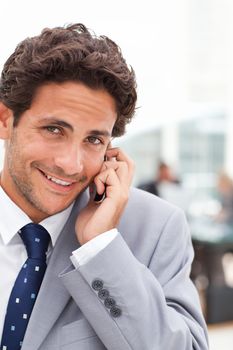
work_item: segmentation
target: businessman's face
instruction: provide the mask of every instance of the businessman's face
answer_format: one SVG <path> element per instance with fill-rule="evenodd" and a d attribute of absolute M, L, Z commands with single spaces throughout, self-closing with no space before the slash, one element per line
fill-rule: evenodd
<path fill-rule="evenodd" d="M 72 202 L 88 185 L 99 171 L 102 164 L 107 147 L 110 141 L 112 131 L 116 118 L 116 107 L 113 99 L 107 92 L 100 90 L 93 90 L 79 83 L 69 82 L 61 84 L 50 83 L 39 88 L 34 98 L 30 109 L 24 112 L 17 127 L 13 127 L 13 115 L 9 112 L 7 131 L 5 160 L 1 178 L 1 185 L 5 191 L 17 205 L 23 209 L 33 221 L 37 222 L 68 207 Z"/>

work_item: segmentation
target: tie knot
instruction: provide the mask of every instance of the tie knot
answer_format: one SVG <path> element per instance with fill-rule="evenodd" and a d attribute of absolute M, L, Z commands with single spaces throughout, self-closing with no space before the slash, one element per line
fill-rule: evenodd
<path fill-rule="evenodd" d="M 38 224 L 30 223 L 26 225 L 18 232 L 24 243 L 26 248 L 27 252 L 29 258 L 46 259 L 46 254 L 50 240 L 50 236 L 46 229 L 42 226 Z"/>

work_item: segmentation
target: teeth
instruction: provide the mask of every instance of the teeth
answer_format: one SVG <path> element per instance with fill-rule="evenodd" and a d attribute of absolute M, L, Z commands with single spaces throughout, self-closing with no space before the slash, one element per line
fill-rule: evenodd
<path fill-rule="evenodd" d="M 45 175 L 47 178 L 48 179 L 57 184 L 64 186 L 68 186 L 72 183 L 64 181 L 63 181 L 59 179 L 53 177 L 49 175 L 46 175 L 45 173 Z"/>

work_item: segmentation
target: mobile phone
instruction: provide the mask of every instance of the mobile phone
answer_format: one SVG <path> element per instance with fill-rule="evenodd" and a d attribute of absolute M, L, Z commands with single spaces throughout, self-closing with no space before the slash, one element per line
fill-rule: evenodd
<path fill-rule="evenodd" d="M 106 191 L 104 191 L 102 195 L 101 193 L 101 195 L 96 192 L 96 194 L 94 198 L 94 200 L 96 203 L 100 203 L 105 199 L 106 195 Z"/>

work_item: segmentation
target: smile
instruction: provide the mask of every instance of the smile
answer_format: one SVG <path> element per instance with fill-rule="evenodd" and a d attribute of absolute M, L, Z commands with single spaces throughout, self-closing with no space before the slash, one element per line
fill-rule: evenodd
<path fill-rule="evenodd" d="M 49 180 L 57 184 L 64 186 L 69 186 L 73 183 L 71 182 L 67 182 L 56 178 L 46 174 L 44 174 L 47 178 Z"/>
<path fill-rule="evenodd" d="M 74 184 L 76 182 L 69 182 L 55 177 L 47 174 L 43 172 L 43 171 L 39 169 L 41 173 L 44 177 L 53 183 L 60 186 L 67 187 L 68 187 Z"/>

